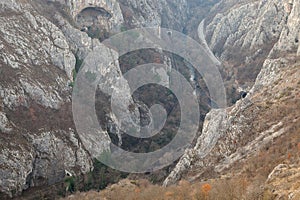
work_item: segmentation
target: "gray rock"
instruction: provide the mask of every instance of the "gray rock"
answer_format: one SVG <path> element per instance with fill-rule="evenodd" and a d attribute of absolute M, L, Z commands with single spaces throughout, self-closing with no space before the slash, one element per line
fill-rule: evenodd
<path fill-rule="evenodd" d="M 275 40 L 276 42 L 268 57 L 265 61 L 261 71 L 256 79 L 255 83 L 246 98 L 238 101 L 235 105 L 224 110 L 213 110 L 208 113 L 205 119 L 202 132 L 194 147 L 186 151 L 174 169 L 164 181 L 165 186 L 173 184 L 177 181 L 184 177 L 190 180 L 201 178 L 207 169 L 213 169 L 217 173 L 221 173 L 235 162 L 254 154 L 265 145 L 273 141 L 273 139 L 285 134 L 288 128 L 284 127 L 284 119 L 278 120 L 268 124 L 266 130 L 260 130 L 252 125 L 258 116 L 262 115 L 258 105 L 262 102 L 271 101 L 277 102 L 278 98 L 277 94 L 282 80 L 288 81 L 295 80 L 295 77 L 290 77 L 294 66 L 289 60 L 295 60 L 295 56 L 298 52 L 298 44 L 294 43 L 299 34 L 299 29 L 291 27 L 298 27 L 299 14 L 300 4 L 296 1 L 267 1 L 261 1 L 249 2 L 228 10 L 225 14 L 218 14 L 207 28 L 207 34 L 212 34 L 211 45 L 213 49 L 224 40 L 224 51 L 221 56 L 223 60 L 229 45 L 240 46 L 240 48 L 256 48 L 271 40 Z M 185 177 L 186 171 L 197 168 L 198 174 L 193 177 Z M 290 28 L 290 33 L 286 35 L 286 31 Z M 249 21 L 250 16 L 253 20 Z"/>
<path fill-rule="evenodd" d="M 1 149 L 0 158 L 1 165 L 0 170 L 0 177 L 1 175 L 0 184 L 0 191 L 5 193 L 12 197 L 14 195 L 19 194 L 24 190 L 28 188 L 27 178 L 32 171 L 33 167 L 32 163 L 34 156 L 34 152 L 30 147 L 29 149 L 23 145 L 17 143 L 18 147 L 6 149 L 5 147 Z"/>
<path fill-rule="evenodd" d="M 6 114 L 2 112 L 0 112 L 0 131 L 4 133 L 8 133 L 12 130 L 10 126 L 9 120 L 7 118 Z"/>
<path fill-rule="evenodd" d="M 96 39 L 89 38 L 86 33 L 80 31 L 71 26 L 67 21 L 60 17 L 56 16 L 59 21 L 63 31 L 66 37 L 73 49 L 82 60 L 84 60 L 84 64 L 82 68 L 81 74 L 88 73 L 93 73 L 97 74 L 99 81 L 99 89 L 105 94 L 111 97 L 114 93 L 117 101 L 114 106 L 115 110 L 107 109 L 112 111 L 106 115 L 111 119 L 113 124 L 116 124 L 119 130 L 118 133 L 120 134 L 122 128 L 125 124 L 128 126 L 137 128 L 134 122 L 138 124 L 139 116 L 137 107 L 133 113 L 128 110 L 130 105 L 134 105 L 131 95 L 131 91 L 127 82 L 122 76 L 118 60 L 119 56 L 116 52 L 103 45 Z M 81 138 L 85 146 L 91 153 L 94 152 L 98 155 L 107 150 L 110 143 L 110 139 L 107 135 L 107 131 L 105 131 L 99 135 L 104 135 L 101 138 L 98 134 L 93 136 L 83 137 Z M 120 144 L 122 143 L 120 135 L 119 134 Z M 100 141 L 103 141 L 99 144 L 96 143 Z"/>
<path fill-rule="evenodd" d="M 216 52 L 220 51 L 221 48 L 225 50 L 218 56 L 226 60 L 230 49 L 233 48 L 248 49 L 246 48 L 254 49 L 278 39 L 285 25 L 285 21 L 288 14 L 285 10 L 282 1 L 278 0 L 274 1 L 268 0 L 266 1 L 256 1 L 243 4 L 241 6 L 233 7 L 223 14 L 217 14 L 211 23 L 207 27 L 207 35 L 211 35 L 210 47 Z"/>
<path fill-rule="evenodd" d="M 295 52 L 299 57 L 300 53 L 300 40 L 299 42 L 300 36 L 300 17 L 299 19 L 300 13 L 300 2 L 296 0 L 288 0 L 290 1 L 285 1 L 285 10 L 289 15 L 287 21 L 287 23 L 282 32 L 280 36 L 279 40 L 274 47 L 272 52 L 271 54 L 272 56 L 276 56 L 281 53 L 288 52 Z"/>
<path fill-rule="evenodd" d="M 23 120 L 28 120 L 13 116 L 8 119 L 7 116 L 15 112 L 19 112 L 20 107 L 32 108 L 32 104 L 38 104 L 42 110 L 60 110 L 62 105 L 70 103 L 71 99 L 71 92 L 69 84 L 72 79 L 72 72 L 75 66 L 75 58 L 63 33 L 60 29 L 44 17 L 39 14 L 27 3 L 23 3 L 12 1 L 2 1 L 0 4 L 0 12 L 4 14 L 0 16 L 0 30 L 1 34 L 0 43 L 1 52 L 0 57 L 1 68 L 0 91 L 1 108 L 0 117 L 0 132 L 3 134 L 1 140 L 0 165 L 0 191 L 9 195 L 14 196 L 20 194 L 22 191 L 34 186 L 44 186 L 55 182 L 62 181 L 64 177 L 64 170 L 70 171 L 75 175 L 80 175 L 88 172 L 93 168 L 92 160 L 79 139 L 74 130 L 67 131 L 61 130 L 54 130 L 46 124 L 42 129 L 28 131 L 19 123 Z M 51 129 L 53 131 L 42 131 L 47 130 Z M 45 115 L 46 113 L 36 113 Z"/>
<path fill-rule="evenodd" d="M 62 131 L 47 132 L 41 133 L 38 135 L 31 135 L 32 144 L 36 152 L 35 158 L 32 164 L 34 165 L 31 175 L 31 181 L 30 186 L 38 186 L 48 184 L 50 185 L 59 182 L 64 179 L 65 173 L 65 169 L 73 174 L 86 173 L 92 170 L 93 166 L 92 161 L 86 151 L 82 147 L 82 145 L 75 136 L 73 129 L 68 132 Z M 46 182 L 39 182 L 39 180 L 45 180 Z M 71 141 L 72 145 L 68 144 L 69 141 Z M 77 170 L 79 167 L 79 171 Z"/>
<path fill-rule="evenodd" d="M 164 181 L 163 185 L 166 186 L 173 184 L 177 181 L 181 179 L 183 173 L 185 173 L 192 165 L 197 159 L 203 159 L 212 151 L 220 137 L 224 135 L 224 130 L 227 126 L 226 115 L 226 111 L 223 109 L 219 109 L 217 110 L 211 110 L 206 116 L 203 126 L 203 130 L 201 136 L 197 139 L 197 143 L 194 148 L 186 150 L 185 154 L 181 158 L 174 169 Z"/>
<path fill-rule="evenodd" d="M 64 36 L 58 28 L 53 24 L 40 15 L 32 14 L 25 10 L 20 16 L 12 16 L 12 20 L 8 20 L 4 17 L 0 17 L 1 23 L 0 30 L 3 34 L 3 38 L 7 44 L 10 44 L 10 48 L 12 52 L 5 52 L 2 56 L 4 62 L 14 68 L 19 68 L 20 66 L 36 64 L 37 65 L 48 65 L 52 63 L 65 71 L 68 77 L 72 80 L 72 71 L 75 65 L 75 58 L 70 51 L 69 47 Z M 34 37 L 34 43 L 32 40 Z"/>
<path fill-rule="evenodd" d="M 93 169 L 92 161 L 86 151 L 82 148 L 82 144 L 76 137 L 73 130 L 70 129 L 68 132 L 60 130 L 48 132 L 43 132 L 36 134 L 28 134 L 28 141 L 17 139 L 9 144 L 3 144 L 4 146 L 0 154 L 0 160 L 1 164 L 0 171 L 1 180 L 0 183 L 0 191 L 9 194 L 11 197 L 19 194 L 24 190 L 28 189 L 29 187 L 49 185 L 60 182 L 65 178 L 65 170 L 72 172 L 75 175 L 79 175 L 82 173 L 87 173 Z"/>
<path fill-rule="evenodd" d="M 124 5 L 131 9 L 132 19 L 125 21 L 129 24 L 134 27 L 154 27 L 161 26 L 165 28 L 168 28 L 177 30 L 182 31 L 185 26 L 185 22 L 187 21 L 189 12 L 188 4 L 186 0 L 177 0 L 170 2 L 171 1 L 161 0 L 148 1 L 144 0 L 141 1 L 137 0 L 121 0 L 120 2 Z"/>
<path fill-rule="evenodd" d="M 3 105 L 8 107 L 8 108 L 12 109 L 19 106 L 26 106 L 27 104 L 27 99 L 29 99 L 25 96 L 23 88 L 19 87 L 9 88 L 3 88 L 0 84 L 0 96 L 3 100 Z"/>
<path fill-rule="evenodd" d="M 257 131 L 252 125 L 260 114 L 260 108 L 252 109 L 260 102 L 273 100 L 277 98 L 275 94 L 271 97 L 263 91 L 272 91 L 281 78 L 285 79 L 286 71 L 289 70 L 289 64 L 286 59 L 281 58 L 273 60 L 266 60 L 262 69 L 256 80 L 256 82 L 250 92 L 245 99 L 241 99 L 233 106 L 224 110 L 211 110 L 207 115 L 204 122 L 202 133 L 198 139 L 196 145 L 191 149 L 187 150 L 179 161 L 174 169 L 164 181 L 164 185 L 167 186 L 175 183 L 179 180 L 192 168 L 197 168 L 198 172 L 196 176 L 192 177 L 184 177 L 193 180 L 199 178 L 205 173 L 205 170 L 213 168 L 215 173 L 221 173 L 237 161 L 238 161 L 255 154 L 259 149 L 285 133 L 289 129 L 284 127 L 283 121 L 273 121 L 265 131 Z M 244 144 L 241 146 L 238 144 Z"/>
<path fill-rule="evenodd" d="M 268 59 L 264 62 L 264 66 L 258 76 L 254 85 L 250 91 L 251 94 L 253 94 L 260 91 L 263 88 L 267 88 L 272 87 L 272 84 L 279 80 L 281 77 L 281 73 L 280 73 L 284 67 L 285 68 L 288 64 L 288 60 L 284 58 L 280 58 L 278 59 Z"/>
<path fill-rule="evenodd" d="M 33 84 L 31 83 L 27 80 L 21 79 L 20 82 L 21 87 L 25 90 L 24 91 L 28 96 L 29 97 L 38 103 L 46 107 L 54 108 L 55 109 L 59 109 L 60 105 L 63 101 L 62 99 L 56 91 L 52 91 L 47 88 L 41 84 L 39 83 Z"/>

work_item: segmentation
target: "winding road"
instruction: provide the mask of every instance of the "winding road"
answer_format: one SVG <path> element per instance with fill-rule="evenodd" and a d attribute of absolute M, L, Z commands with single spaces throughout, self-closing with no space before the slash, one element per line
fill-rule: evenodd
<path fill-rule="evenodd" d="M 208 55 L 211 59 L 216 65 L 221 65 L 221 63 L 215 56 L 209 47 L 205 38 L 204 26 L 205 20 L 206 19 L 202 20 L 198 27 L 198 36 L 202 45 L 205 49 Z"/>

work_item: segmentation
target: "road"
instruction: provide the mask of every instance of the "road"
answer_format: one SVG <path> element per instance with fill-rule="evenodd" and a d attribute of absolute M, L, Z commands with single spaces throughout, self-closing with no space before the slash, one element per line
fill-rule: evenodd
<path fill-rule="evenodd" d="M 198 36 L 202 45 L 206 51 L 208 55 L 211 59 L 216 65 L 221 65 L 221 63 L 215 56 L 209 47 L 205 38 L 204 27 L 205 20 L 206 19 L 202 20 L 198 27 Z"/>

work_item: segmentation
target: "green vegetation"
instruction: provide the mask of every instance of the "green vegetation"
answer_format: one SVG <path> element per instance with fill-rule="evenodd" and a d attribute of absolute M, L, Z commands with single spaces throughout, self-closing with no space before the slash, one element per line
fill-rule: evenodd
<path fill-rule="evenodd" d="M 73 79 L 71 83 L 68 85 L 73 88 L 74 86 L 77 75 L 83 64 L 83 62 L 84 60 L 79 58 L 78 53 L 76 53 L 75 56 L 76 61 L 75 63 L 75 67 L 72 72 Z"/>
<path fill-rule="evenodd" d="M 108 184 L 115 183 L 122 179 L 126 178 L 128 175 L 128 173 L 120 172 L 116 170 L 110 168 L 105 165 L 95 158 L 93 162 L 94 164 L 94 170 L 86 175 L 85 179 L 84 188 L 83 186 L 84 191 L 88 191 L 93 189 L 97 190 L 101 190 L 106 188 Z M 108 156 L 108 154 L 104 153 L 103 156 Z"/>
<path fill-rule="evenodd" d="M 125 26 L 121 26 L 120 31 L 123 32 L 127 31 L 129 29 Z"/>
<path fill-rule="evenodd" d="M 102 41 L 106 39 L 109 38 L 110 34 L 109 33 L 106 29 L 99 29 L 101 28 L 94 26 L 96 27 L 88 27 L 87 33 L 89 37 L 93 38 L 94 39 L 100 39 L 98 40 Z"/>
<path fill-rule="evenodd" d="M 76 191 L 75 182 L 75 177 L 68 177 L 64 179 L 66 180 L 65 181 L 67 188 L 66 186 L 67 190 L 66 188 L 67 191 L 72 193 Z"/>
<path fill-rule="evenodd" d="M 79 57 L 77 52 L 75 55 L 76 62 L 75 65 L 75 72 L 78 73 L 81 68 L 83 64 L 83 62 L 84 60 L 80 58 Z M 76 76 L 75 77 L 76 79 Z"/>
<path fill-rule="evenodd" d="M 97 74 L 93 72 L 87 71 L 85 74 L 85 78 L 91 83 L 95 81 L 97 77 Z"/>
<path fill-rule="evenodd" d="M 154 78 L 156 80 L 154 81 L 158 83 L 161 82 L 162 79 L 161 78 L 159 74 L 156 74 Z"/>

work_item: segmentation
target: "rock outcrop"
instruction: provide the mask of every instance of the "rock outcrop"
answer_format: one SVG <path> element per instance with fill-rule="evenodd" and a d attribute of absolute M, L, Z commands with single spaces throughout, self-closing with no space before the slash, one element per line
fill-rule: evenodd
<path fill-rule="evenodd" d="M 140 1 L 134 0 L 111 0 L 107 1 L 101 0 L 69 0 L 65 1 L 59 0 L 51 0 L 55 2 L 59 2 L 68 8 L 73 19 L 80 21 L 78 17 L 86 11 L 90 10 L 88 15 L 93 15 L 93 11 L 97 16 L 90 22 L 99 20 L 103 17 L 102 28 L 104 27 L 111 33 L 116 33 L 130 28 L 143 27 L 152 27 L 161 26 L 174 29 L 181 31 L 185 28 L 185 24 L 187 21 L 189 14 L 188 2 L 185 0 L 168 1 L 164 0 L 157 0 L 149 2 L 144 0 Z M 84 24 L 88 26 L 87 23 L 82 23 Z"/>
<path fill-rule="evenodd" d="M 287 24 L 283 29 L 281 33 L 279 41 L 276 43 L 273 49 L 272 56 L 275 57 L 285 52 L 296 53 L 298 57 L 300 54 L 300 44 L 299 40 L 300 36 L 300 18 L 299 20 L 300 12 L 300 2 L 295 0 L 293 1 L 291 0 L 283 2 L 285 3 L 285 10 L 289 15 L 289 16 L 287 20 Z"/>
<path fill-rule="evenodd" d="M 219 56 L 224 59 L 228 53 L 227 52 L 233 47 L 244 49 L 246 48 L 251 49 L 257 48 L 267 43 L 278 39 L 283 28 L 286 23 L 286 18 L 289 13 L 284 8 L 282 1 L 258 1 L 246 3 L 232 8 L 224 14 L 217 14 L 211 23 L 207 27 L 207 34 L 211 36 L 210 45 L 214 52 L 223 49 L 225 50 Z"/>
<path fill-rule="evenodd" d="M 109 12 L 112 16 L 114 20 L 113 24 L 120 24 L 123 22 L 123 18 L 122 13 L 120 9 L 119 2 L 115 0 L 103 1 L 105 0 L 70 0 L 64 1 L 56 0 L 59 1 L 62 3 L 65 3 L 66 5 L 70 10 L 70 14 L 75 18 L 80 12 L 86 8 L 91 7 L 97 7 L 102 8 Z"/>
<path fill-rule="evenodd" d="M 23 191 L 33 187 L 46 187 L 63 181 L 67 172 L 76 177 L 89 172 L 93 169 L 93 156 L 110 150 L 111 140 L 108 133 L 117 134 L 119 145 L 122 145 L 122 132 L 118 129 L 124 124 L 129 124 L 133 121 L 139 123 L 138 107 L 143 105 L 136 105 L 131 96 L 131 92 L 127 82 L 119 82 L 122 76 L 117 53 L 99 42 L 114 33 L 137 27 L 161 26 L 184 32 L 190 15 L 187 0 L 156 0 L 152 1 L 140 0 L 51 0 L 47 1 L 37 0 L 2 0 L 0 4 L 0 144 L 0 198 L 20 195 Z M 202 177 L 208 171 L 220 174 L 238 160 L 245 159 L 275 138 L 285 134 L 291 122 L 299 124 L 299 102 L 295 101 L 299 98 L 299 57 L 300 4 L 298 0 L 271 0 L 251 1 L 223 0 L 212 10 L 221 12 L 205 21 L 206 37 L 201 37 L 202 43 L 206 39 L 214 54 L 226 63 L 222 67 L 237 80 L 239 85 L 250 82 L 252 89 L 246 97 L 236 103 L 233 107 L 211 111 L 206 117 L 202 134 L 198 139 L 195 147 L 188 149 L 164 183 L 170 185 L 183 177 L 191 180 Z M 75 76 L 80 67 L 83 73 L 93 73 L 100 70 L 100 81 L 96 95 L 96 105 L 106 110 L 98 116 L 103 125 L 103 129 L 99 134 L 82 137 L 77 133 L 72 114 L 72 88 Z M 46 11 L 49 2 L 63 6 L 63 12 L 45 13 L 33 4 L 40 4 Z M 123 103 L 115 108 L 123 115 L 116 116 L 111 109 L 110 101 L 113 92 L 117 92 L 117 99 Z M 90 67 L 87 72 L 82 63 L 87 57 L 90 62 L 99 63 L 94 72 Z M 157 71 L 163 78 L 164 84 L 168 84 L 166 72 Z M 172 60 L 164 54 L 164 62 L 171 68 Z M 270 176 L 270 185 L 276 187 L 274 175 Z M 198 169 L 196 174 L 189 174 L 190 169 Z M 88 32 L 96 24 L 98 29 Z M 94 52 L 101 52 L 102 57 L 98 57 Z M 195 81 L 195 76 L 191 76 L 191 82 Z M 238 3 L 230 9 L 224 9 Z"/>
<path fill-rule="evenodd" d="M 116 131 L 121 146 L 122 142 L 122 133 L 117 129 L 123 124 L 131 124 L 133 119 L 138 125 L 139 116 L 137 107 L 129 113 L 128 106 L 134 105 L 129 87 L 126 82 L 120 83 L 121 72 L 118 61 L 118 54 L 101 44 L 98 37 L 94 39 L 85 32 L 85 25 L 94 25 L 95 21 L 99 29 L 104 29 L 111 34 L 120 32 L 123 26 L 130 23 L 133 27 L 152 26 L 170 23 L 170 28 L 175 27 L 182 31 L 188 9 L 186 0 L 178 0 L 176 6 L 173 2 L 163 1 L 150 2 L 124 1 L 97 1 L 93 0 L 83 1 L 67 0 L 69 1 L 54 0 L 45 2 L 41 0 L 29 1 L 5 0 L 0 3 L 0 52 L 1 75 L 0 86 L 0 121 L 1 147 L 0 158 L 1 162 L 0 171 L 1 180 L 0 185 L 1 195 L 14 196 L 31 187 L 35 187 L 52 185 L 63 181 L 65 169 L 74 176 L 79 176 L 88 172 L 93 168 L 92 158 L 94 154 L 100 154 L 104 151 L 109 151 L 111 142 L 108 132 Z M 100 118 L 105 120 L 103 126 L 103 131 L 94 137 L 80 137 L 76 131 L 72 116 L 71 104 L 72 86 L 74 84 L 75 68 L 89 56 L 90 61 L 99 61 L 101 74 L 99 88 L 102 92 L 99 96 L 101 105 L 106 111 Z M 118 100 L 122 102 L 121 107 L 115 107 L 123 114 L 116 117 L 110 108 L 109 99 L 116 90 L 118 95 Z M 125 22 L 124 16 L 127 8 L 134 14 L 134 21 L 127 17 Z M 101 52 L 106 60 L 101 60 L 96 54 L 94 58 L 89 55 L 96 51 Z M 49 13 L 46 9 L 52 5 L 52 11 L 54 5 L 54 13 Z M 174 11 L 178 9 L 182 12 L 180 16 Z"/>
<path fill-rule="evenodd" d="M 110 1 L 102 0 L 79 0 L 81 1 L 75 0 L 67 0 L 69 1 L 62 2 L 60 3 L 64 3 L 70 10 L 70 13 L 73 18 L 78 20 L 79 15 L 87 9 L 96 8 L 101 9 L 100 11 L 107 13 L 108 16 L 106 18 L 104 24 L 105 22 L 108 29 L 108 30 L 117 32 L 119 31 L 121 26 L 124 21 L 121 9 L 120 8 L 119 2 L 115 0 L 108 0 Z M 98 14 L 98 20 L 100 16 Z M 93 10 L 96 11 L 98 10 Z"/>
<path fill-rule="evenodd" d="M 214 19 L 221 23 L 216 24 L 214 33 L 211 40 L 212 48 L 215 48 L 216 41 L 220 41 L 222 36 L 227 34 L 225 46 L 230 45 L 223 49 L 227 49 L 235 43 L 230 43 L 231 38 L 235 38 L 236 44 L 240 42 L 240 46 L 246 45 L 249 48 L 255 48 L 267 41 L 263 38 L 269 34 L 270 26 L 269 19 L 264 20 L 264 16 L 270 15 L 277 19 L 281 22 L 272 21 L 281 28 L 275 30 L 271 35 L 277 38 L 274 48 L 269 51 L 269 58 L 265 60 L 261 70 L 252 88 L 249 93 L 245 98 L 240 100 L 233 106 L 229 108 L 210 111 L 205 120 L 201 136 L 198 138 L 197 143 L 194 148 L 187 150 L 178 163 L 175 168 L 165 180 L 163 185 L 169 185 L 174 183 L 184 177 L 190 180 L 198 178 L 205 177 L 205 173 L 221 174 L 226 169 L 230 168 L 235 162 L 246 158 L 253 155 L 263 147 L 281 135 L 286 134 L 290 126 L 294 123 L 299 123 L 299 113 L 295 113 L 293 109 L 299 108 L 299 102 L 290 107 L 283 106 L 292 104 L 299 96 L 298 82 L 299 70 L 299 57 L 297 57 L 297 52 L 298 48 L 295 44 L 294 38 L 298 37 L 299 30 L 289 32 L 293 35 L 286 36 L 285 31 L 290 26 L 298 26 L 296 25 L 289 25 L 289 21 L 292 22 L 299 20 L 299 16 L 291 15 L 299 9 L 298 3 L 294 1 L 291 5 L 291 9 L 290 15 L 282 2 L 266 1 L 259 1 L 241 5 L 231 10 L 224 16 L 219 15 Z M 237 13 L 251 15 L 256 18 L 261 15 L 256 13 L 239 11 L 246 8 L 255 12 L 263 13 L 262 17 L 258 18 L 261 23 L 245 26 L 241 26 L 244 20 L 250 22 L 251 20 L 245 20 L 245 16 L 241 16 Z M 287 41 L 287 48 L 280 50 L 282 54 L 273 57 L 273 52 L 279 50 L 283 40 Z M 253 33 L 261 29 L 254 28 L 257 24 L 268 27 L 268 30 L 259 33 L 261 34 Z M 188 171 L 198 171 L 191 175 Z M 272 117 L 273 111 L 275 105 L 276 111 Z M 212 29 L 213 25 L 209 25 L 208 30 Z M 261 8 L 257 12 L 256 5 Z M 239 32 L 242 27 L 248 27 Z M 260 39 L 255 36 L 263 35 Z M 252 38 L 248 41 L 246 38 Z M 267 9 L 263 9 L 265 5 Z M 223 51 L 222 55 L 226 55 Z"/>
<path fill-rule="evenodd" d="M 209 112 L 206 117 L 201 135 L 198 139 L 194 148 L 187 150 L 165 181 L 163 185 L 169 185 L 174 183 L 184 177 L 191 180 L 198 178 L 205 177 L 205 173 L 211 169 L 214 173 L 221 174 L 226 169 L 230 168 L 235 162 L 246 158 L 253 155 L 276 138 L 287 133 L 289 126 L 293 125 L 293 119 L 299 122 L 299 113 L 291 112 L 300 105 L 296 104 L 290 108 L 280 108 L 280 104 L 288 104 L 289 99 L 294 97 L 299 98 L 299 92 L 297 88 L 297 77 L 299 74 L 299 62 L 295 63 L 284 59 L 278 59 L 274 60 L 266 60 L 262 70 L 253 88 L 246 98 L 239 101 L 232 107 L 225 109 L 213 110 Z M 285 112 L 276 116 L 269 116 L 271 107 L 268 103 L 272 105 L 278 104 L 279 109 L 286 109 Z M 198 172 L 191 176 L 185 174 L 190 170 L 195 170 Z M 289 80 L 288 83 L 280 83 L 280 80 Z M 283 88 L 287 87 L 286 84 L 291 92 L 286 92 Z"/>
<path fill-rule="evenodd" d="M 88 173 L 91 169 L 91 160 L 86 160 L 90 157 L 75 134 L 74 130 L 71 129 L 67 131 L 60 131 L 44 132 L 39 134 L 31 135 L 30 139 L 36 153 L 32 163 L 34 167 L 30 175 L 31 179 L 29 183 L 31 187 L 42 185 L 52 184 L 60 182 L 65 176 L 65 169 L 76 175 L 76 172 L 72 169 L 76 167 L 80 167 L 80 172 L 84 173 Z"/>
<path fill-rule="evenodd" d="M 0 57 L 1 68 L 0 91 L 1 110 L 0 119 L 1 148 L 0 157 L 1 162 L 0 173 L 1 178 L 0 185 L 0 191 L 10 196 L 17 195 L 30 187 L 37 186 L 42 186 L 59 182 L 65 178 L 64 169 L 76 175 L 89 172 L 93 167 L 91 159 L 73 129 L 72 120 L 69 116 L 70 110 L 67 105 L 71 103 L 71 89 L 69 85 L 73 78 L 73 70 L 75 66 L 75 58 L 63 33 L 59 28 L 37 12 L 27 2 L 11 1 L 1 1 L 0 14 L 0 30 L 1 34 L 0 41 L 1 52 Z"/>
<path fill-rule="evenodd" d="M 299 36 L 299 2 L 287 0 L 283 1 L 279 0 L 273 1 L 269 0 L 263 1 L 238 1 L 232 0 L 230 1 L 222 1 L 213 8 L 212 12 L 217 13 L 215 17 L 211 17 L 211 19 L 207 20 L 206 35 L 209 45 L 216 56 L 223 60 L 224 65 L 224 69 L 231 78 L 238 81 L 238 85 L 243 87 L 252 87 L 256 77 L 260 71 L 262 65 L 265 59 L 271 54 L 274 58 L 282 52 L 292 52 L 297 53 L 299 46 L 298 38 Z M 273 53 L 269 54 L 272 49 Z"/>
<path fill-rule="evenodd" d="M 169 28 L 181 31 L 184 29 L 187 20 L 189 15 L 189 11 L 188 4 L 187 0 L 178 0 L 172 1 L 160 0 L 148 1 L 144 0 L 140 1 L 136 0 L 120 0 L 121 5 L 124 15 L 125 20 L 128 25 L 132 27 L 152 27 L 161 26 L 165 28 Z"/>
<path fill-rule="evenodd" d="M 298 183 L 298 181 L 300 177 L 300 169 L 298 165 L 293 165 L 281 164 L 277 166 L 276 166 L 272 172 L 269 175 L 266 183 L 268 191 L 275 196 L 274 200 L 285 199 L 299 199 L 300 197 L 300 187 Z"/>

